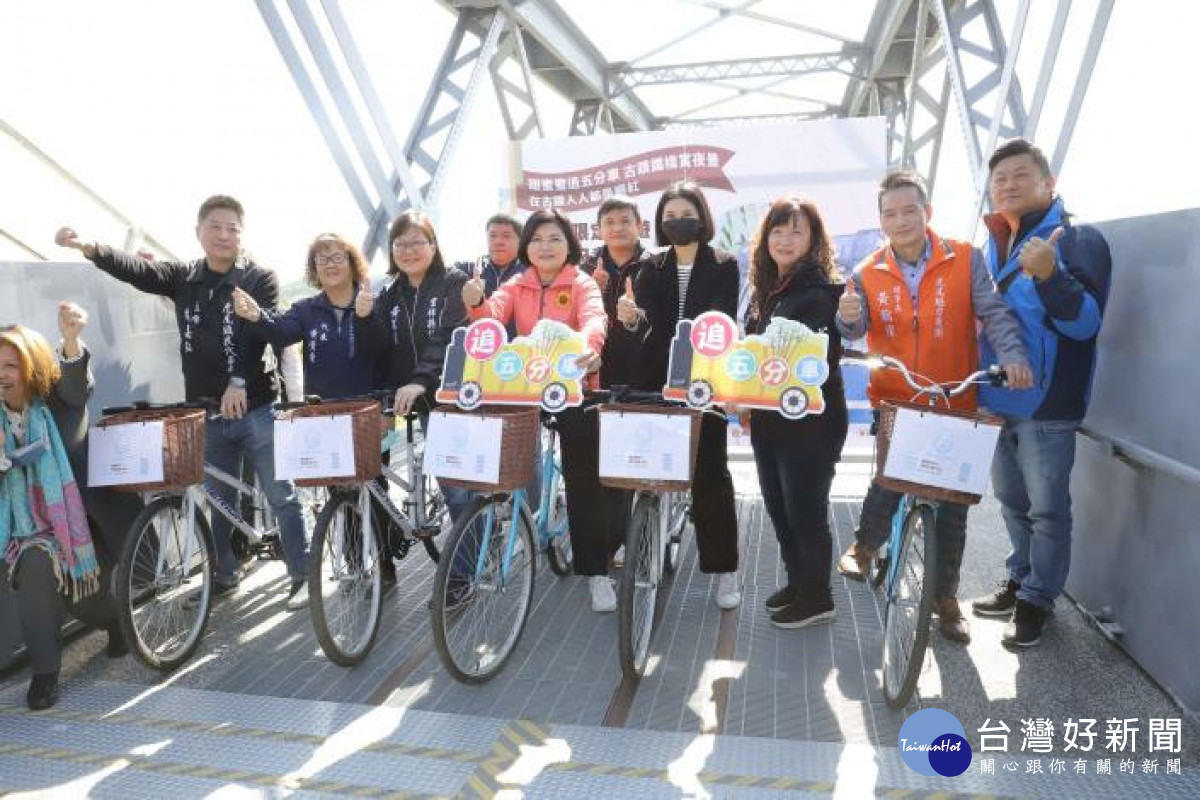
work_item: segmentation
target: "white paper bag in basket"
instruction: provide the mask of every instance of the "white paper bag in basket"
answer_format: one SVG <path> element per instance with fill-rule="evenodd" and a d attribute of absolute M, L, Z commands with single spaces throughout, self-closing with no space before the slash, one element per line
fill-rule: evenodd
<path fill-rule="evenodd" d="M 499 481 L 503 419 L 496 417 L 483 417 L 434 411 L 430 416 L 429 427 L 425 437 L 424 470 L 432 476 L 482 483 L 494 484 Z"/>
<path fill-rule="evenodd" d="M 88 485 L 92 487 L 153 483 L 162 482 L 164 473 L 163 451 L 164 425 L 162 421 L 151 421 L 105 426 L 96 426 L 89 429 L 88 464 Z"/>
<path fill-rule="evenodd" d="M 901 408 L 897 410 L 883 473 L 886 477 L 978 495 L 985 493 L 1000 425 Z"/>

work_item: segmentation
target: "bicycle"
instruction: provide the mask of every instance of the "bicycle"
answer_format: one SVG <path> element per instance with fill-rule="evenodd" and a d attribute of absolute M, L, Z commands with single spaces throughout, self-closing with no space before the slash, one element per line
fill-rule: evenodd
<path fill-rule="evenodd" d="M 621 668 L 626 677 L 637 678 L 643 674 L 648 661 L 658 606 L 658 594 L 664 582 L 676 570 L 682 534 L 690 519 L 690 476 L 694 466 L 701 414 L 717 412 L 688 409 L 664 399 L 660 393 L 635 391 L 616 386 L 612 391 L 588 393 L 591 398 L 608 400 L 606 404 L 593 407 L 600 413 L 676 415 L 690 417 L 688 479 L 677 481 L 639 477 L 601 476 L 602 485 L 632 490 L 631 512 L 624 541 L 626 559 L 618 583 L 618 639 Z M 602 421 L 601 438 L 605 435 Z"/>
<path fill-rule="evenodd" d="M 433 538 L 439 534 L 448 509 L 423 465 L 423 447 L 417 445 L 413 426 L 422 417 L 417 411 L 406 414 L 403 442 L 408 477 L 402 477 L 388 464 L 381 464 L 380 479 L 357 480 L 329 487 L 330 499 L 317 519 L 310 551 L 308 586 L 310 614 L 315 634 L 326 657 L 341 666 L 354 667 L 369 654 L 378 632 L 381 615 L 385 559 L 402 560 L 415 542 L 420 541 L 432 561 L 440 560 Z M 391 453 L 401 441 L 401 434 L 393 425 L 380 442 L 380 453 Z M 388 495 L 387 483 L 396 485 L 406 493 L 400 509 Z M 381 402 L 384 416 L 392 413 L 387 407 L 392 392 L 370 394 Z M 317 397 L 304 404 L 309 412 L 321 412 L 322 402 Z"/>
<path fill-rule="evenodd" d="M 154 404 L 141 402 L 126 406 L 104 408 L 100 425 L 164 421 L 164 461 L 188 459 L 193 463 L 187 468 L 164 465 L 163 483 L 117 488 L 150 492 L 151 498 L 133 522 L 114 571 L 114 595 L 118 625 L 135 655 L 147 666 L 162 671 L 174 670 L 188 659 L 204 634 L 212 603 L 212 572 L 216 554 L 208 518 L 197 510 L 206 504 L 227 520 L 244 538 L 244 553 L 264 559 L 282 558 L 277 531 L 253 526 L 202 481 L 205 475 L 236 490 L 239 498 L 246 498 L 263 520 L 273 525 L 266 498 L 261 490 L 203 461 L 203 423 L 213 416 L 214 402 L 200 401 L 188 403 Z"/>
<path fill-rule="evenodd" d="M 882 658 L 883 692 L 889 707 L 900 709 L 907 704 L 916 688 L 928 645 L 935 592 L 925 589 L 935 581 L 938 553 L 936 518 L 941 501 L 975 503 L 980 497 L 937 487 L 883 478 L 883 465 L 898 405 L 884 403 L 881 407 L 878 441 L 883 440 L 883 446 L 877 452 L 875 481 L 901 492 L 901 499 L 893 516 L 887 541 L 872 560 L 865 578 L 873 588 L 885 587 L 884 637 Z M 938 383 L 911 370 L 898 359 L 848 350 L 843 352 L 843 360 L 864 363 L 870 368 L 881 367 L 898 370 L 914 391 L 913 402 L 924 399 L 924 404 L 916 407 L 931 413 L 968 419 L 985 424 L 998 424 L 994 417 L 980 413 L 949 411 L 949 401 L 979 383 L 1004 384 L 1006 376 L 998 365 L 974 372 L 959 382 Z"/>
<path fill-rule="evenodd" d="M 556 431 L 553 417 L 548 415 L 544 423 L 547 430 L 540 458 L 539 508 L 535 514 L 529 510 L 524 484 L 505 491 L 485 490 L 475 498 L 450 533 L 436 572 L 431 610 L 433 637 L 439 657 L 447 671 L 458 681 L 470 684 L 485 683 L 500 672 L 521 638 L 533 600 L 535 552 L 544 552 L 552 573 L 563 578 L 572 572 L 572 557 L 560 460 L 556 453 Z M 528 434 L 542 436 L 540 430 Z"/>

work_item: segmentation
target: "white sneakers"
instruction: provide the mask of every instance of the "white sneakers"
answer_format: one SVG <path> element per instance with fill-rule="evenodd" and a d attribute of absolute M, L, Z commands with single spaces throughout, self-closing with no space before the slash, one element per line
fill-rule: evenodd
<path fill-rule="evenodd" d="M 738 607 L 741 601 L 740 583 L 736 572 L 719 573 L 717 583 L 716 602 L 719 607 L 726 610 Z"/>
<path fill-rule="evenodd" d="M 306 581 L 293 581 L 285 605 L 288 610 L 298 610 L 307 607 L 309 600 Z"/>
<path fill-rule="evenodd" d="M 590 576 L 589 581 L 592 611 L 606 613 L 615 611 L 617 607 L 617 600 L 613 580 L 606 576 Z"/>

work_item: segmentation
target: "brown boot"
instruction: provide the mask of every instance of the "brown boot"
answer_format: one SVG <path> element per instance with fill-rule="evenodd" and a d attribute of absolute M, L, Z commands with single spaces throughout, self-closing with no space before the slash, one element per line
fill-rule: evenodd
<path fill-rule="evenodd" d="M 947 639 L 954 642 L 965 644 L 970 643 L 970 634 L 968 624 L 963 616 L 957 598 L 937 598 L 935 602 L 934 612 L 938 615 L 940 632 Z"/>
<path fill-rule="evenodd" d="M 848 578 L 859 581 L 865 581 L 872 560 L 875 554 L 875 549 L 856 542 L 850 546 L 838 561 L 837 568 L 840 573 Z"/>

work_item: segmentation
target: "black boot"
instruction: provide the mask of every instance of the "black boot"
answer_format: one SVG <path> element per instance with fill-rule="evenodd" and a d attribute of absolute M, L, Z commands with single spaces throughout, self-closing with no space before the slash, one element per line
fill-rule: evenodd
<path fill-rule="evenodd" d="M 1002 644 L 1009 648 L 1026 648 L 1035 646 L 1040 640 L 1048 611 L 1038 606 L 1023 600 L 1017 599 L 1013 619 L 1002 638 Z"/>
<path fill-rule="evenodd" d="M 107 627 L 108 641 L 106 652 L 107 657 L 112 658 L 118 658 L 126 656 L 129 651 L 123 635 L 119 625 L 114 622 Z"/>
<path fill-rule="evenodd" d="M 27 704 L 30 710 L 37 711 L 49 709 L 58 702 L 59 695 L 58 672 L 45 674 L 35 674 L 32 678 L 27 695 Z"/>

